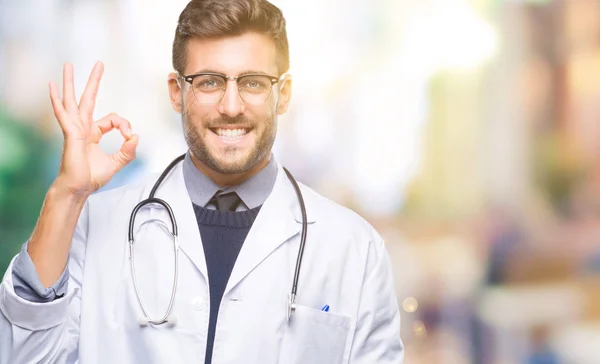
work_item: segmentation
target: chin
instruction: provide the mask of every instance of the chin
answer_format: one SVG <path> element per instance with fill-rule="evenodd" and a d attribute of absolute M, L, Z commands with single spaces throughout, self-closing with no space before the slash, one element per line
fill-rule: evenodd
<path fill-rule="evenodd" d="M 211 160 L 212 158 L 212 166 L 209 165 L 212 169 L 219 173 L 230 174 L 244 173 L 252 169 L 256 164 L 252 160 L 249 155 L 237 155 L 239 153 L 234 153 L 235 155 L 227 155 L 227 152 L 226 155 L 222 155 L 218 157 L 213 154 Z"/>

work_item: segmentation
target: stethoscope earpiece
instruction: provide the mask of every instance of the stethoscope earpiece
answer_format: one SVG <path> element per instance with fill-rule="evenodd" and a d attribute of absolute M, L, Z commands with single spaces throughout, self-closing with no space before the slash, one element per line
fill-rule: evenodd
<path fill-rule="evenodd" d="M 149 321 L 148 319 L 144 317 L 140 317 L 138 320 L 139 325 L 142 327 L 147 327 L 149 325 Z"/>
<path fill-rule="evenodd" d="M 167 319 L 167 324 L 169 327 L 173 327 L 177 325 L 177 317 L 175 316 L 169 316 Z"/>

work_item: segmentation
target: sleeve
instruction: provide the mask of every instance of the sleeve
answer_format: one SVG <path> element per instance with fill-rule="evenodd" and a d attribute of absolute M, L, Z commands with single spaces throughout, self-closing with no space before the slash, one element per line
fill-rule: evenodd
<path fill-rule="evenodd" d="M 396 293 L 394 287 L 392 267 L 389 255 L 380 236 L 375 232 L 369 248 L 366 273 L 363 281 L 356 329 L 351 349 L 349 364 L 402 364 L 404 360 L 404 348 L 400 334 L 400 313 Z"/>
<path fill-rule="evenodd" d="M 68 287 L 68 277 L 69 279 L 68 264 L 67 266 L 55 284 L 45 289 L 38 276 L 35 267 L 27 251 L 28 244 L 24 243 L 20 252 L 16 257 L 12 266 L 13 284 L 16 295 L 28 301 L 40 303 L 51 302 L 58 298 L 62 298 L 66 294 Z"/>
<path fill-rule="evenodd" d="M 68 288 L 64 297 L 47 302 L 32 302 L 21 297 L 16 293 L 13 272 L 18 255 L 13 259 L 6 272 L 0 285 L 0 364 L 27 363 L 50 363 L 55 364 L 76 363 L 78 350 L 81 294 L 81 285 L 83 277 L 84 260 L 88 226 L 88 204 L 87 202 L 81 214 L 73 238 L 68 265 Z"/>

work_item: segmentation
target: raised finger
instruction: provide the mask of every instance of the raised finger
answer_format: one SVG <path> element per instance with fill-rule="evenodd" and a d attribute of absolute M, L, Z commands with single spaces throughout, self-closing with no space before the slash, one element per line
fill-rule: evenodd
<path fill-rule="evenodd" d="M 99 128 L 103 135 L 114 129 L 119 129 L 121 133 L 125 139 L 129 139 L 132 135 L 131 127 L 130 122 L 122 117 L 115 113 L 111 113 L 97 121 L 96 124 Z"/>
<path fill-rule="evenodd" d="M 93 120 L 93 113 L 95 106 L 96 97 L 98 92 L 100 81 L 102 77 L 104 69 L 102 62 L 97 62 L 92 71 L 89 78 L 82 96 L 79 107 L 80 113 L 84 120 L 91 123 Z"/>
<path fill-rule="evenodd" d="M 77 113 L 77 105 L 75 97 L 74 82 L 73 67 L 71 63 L 65 63 L 63 70 L 63 104 L 65 109 L 69 114 L 73 115 Z"/>
<path fill-rule="evenodd" d="M 116 164 L 117 170 L 121 169 L 130 162 L 136 157 L 136 150 L 139 140 L 137 135 L 132 135 L 131 138 L 127 139 L 122 145 L 119 151 L 115 152 L 112 156 L 113 160 Z"/>
<path fill-rule="evenodd" d="M 69 126 L 67 125 L 68 119 L 66 111 L 63 106 L 58 91 L 58 86 L 54 82 L 50 82 L 49 87 L 50 97 L 54 113 L 54 114 L 64 132 Z"/>

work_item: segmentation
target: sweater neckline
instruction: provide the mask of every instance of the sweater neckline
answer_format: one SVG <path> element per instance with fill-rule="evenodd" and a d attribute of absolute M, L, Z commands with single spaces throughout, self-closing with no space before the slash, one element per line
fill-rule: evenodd
<path fill-rule="evenodd" d="M 247 228 L 251 227 L 260 211 L 261 205 L 248 210 L 231 212 L 229 211 L 221 211 L 207 208 L 194 204 L 193 205 L 194 209 L 199 225 L 210 225 L 227 227 L 238 228 Z"/>

